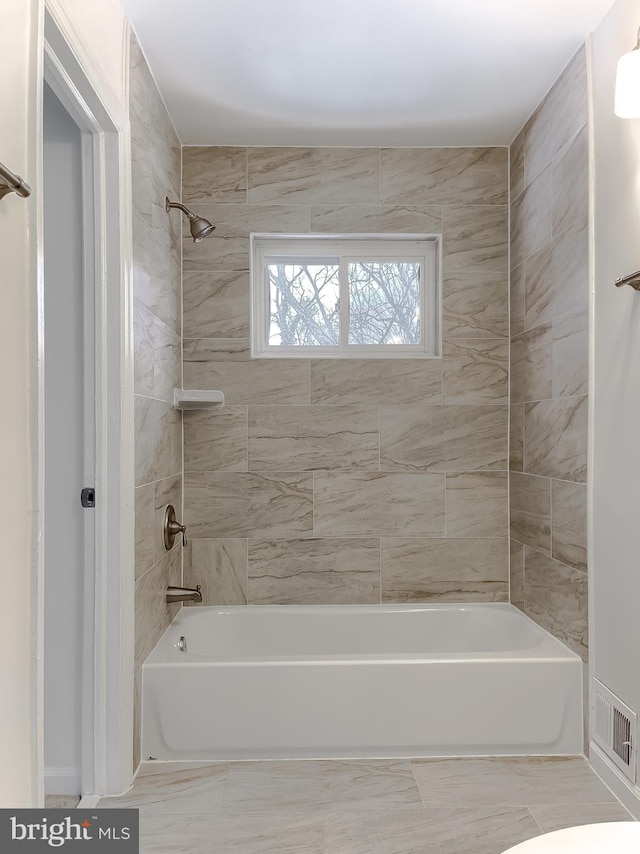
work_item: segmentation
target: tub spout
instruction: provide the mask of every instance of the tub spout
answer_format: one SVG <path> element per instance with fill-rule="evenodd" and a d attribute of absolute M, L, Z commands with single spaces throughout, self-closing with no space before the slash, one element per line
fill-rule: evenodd
<path fill-rule="evenodd" d="M 195 589 L 182 587 L 168 586 L 166 590 L 166 603 L 173 603 L 191 601 L 201 603 L 202 601 L 201 586 L 197 585 Z"/>

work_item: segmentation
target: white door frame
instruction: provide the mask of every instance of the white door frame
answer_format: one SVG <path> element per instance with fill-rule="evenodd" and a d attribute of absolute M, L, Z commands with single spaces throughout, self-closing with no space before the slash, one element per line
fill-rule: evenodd
<path fill-rule="evenodd" d="M 87 529 L 94 528 L 95 538 L 85 580 L 82 736 L 82 796 L 119 794 L 129 787 L 133 774 L 134 626 L 134 461 L 131 208 L 130 131 L 127 114 L 55 0 L 45 0 L 43 77 L 82 130 L 86 162 L 91 165 L 91 185 L 84 199 L 91 201 L 95 217 L 88 232 L 94 232 L 94 256 L 85 272 L 94 285 L 94 312 L 89 325 L 95 326 L 95 410 L 89 420 L 95 422 L 95 435 L 88 440 L 95 443 L 95 467 L 96 507 Z M 38 452 L 37 481 L 40 533 L 37 546 L 38 632 L 39 664 L 36 689 L 39 739 L 39 776 L 43 774 L 42 744 L 44 693 L 43 689 L 44 581 L 43 515 L 44 511 L 44 448 L 43 280 L 42 265 L 38 281 Z M 42 231 L 39 227 L 39 259 L 43 258 Z"/>

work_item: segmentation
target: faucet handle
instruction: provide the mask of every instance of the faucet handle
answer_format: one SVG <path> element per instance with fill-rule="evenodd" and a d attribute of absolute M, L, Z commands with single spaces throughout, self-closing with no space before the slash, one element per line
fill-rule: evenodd
<path fill-rule="evenodd" d="M 180 533 L 182 536 L 182 543 L 183 547 L 187 547 L 186 525 L 181 524 L 177 521 L 174 507 L 168 504 L 165 509 L 163 529 L 165 550 L 169 551 L 173 546 L 175 537 Z"/>

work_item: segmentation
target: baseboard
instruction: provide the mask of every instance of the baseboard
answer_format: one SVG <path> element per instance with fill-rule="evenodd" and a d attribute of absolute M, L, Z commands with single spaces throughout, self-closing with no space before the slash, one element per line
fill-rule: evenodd
<path fill-rule="evenodd" d="M 631 814 L 635 820 L 640 820 L 640 789 L 629 781 L 610 761 L 606 754 L 591 740 L 588 760 L 595 772 L 621 803 Z"/>
<path fill-rule="evenodd" d="M 81 791 L 81 772 L 80 768 L 68 767 L 45 767 L 45 771 L 44 788 L 47 795 L 78 795 Z"/>

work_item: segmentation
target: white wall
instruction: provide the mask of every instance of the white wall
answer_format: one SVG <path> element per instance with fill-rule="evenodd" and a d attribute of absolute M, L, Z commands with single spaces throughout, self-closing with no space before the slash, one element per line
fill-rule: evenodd
<path fill-rule="evenodd" d="M 592 673 L 640 714 L 640 417 L 640 294 L 628 287 L 615 289 L 614 279 L 640 269 L 640 120 L 621 120 L 613 112 L 616 61 L 634 46 L 640 19 L 640 0 L 618 0 L 592 37 L 594 206 L 594 324 L 592 386 L 593 424 L 592 444 L 591 571 L 590 580 Z"/>

